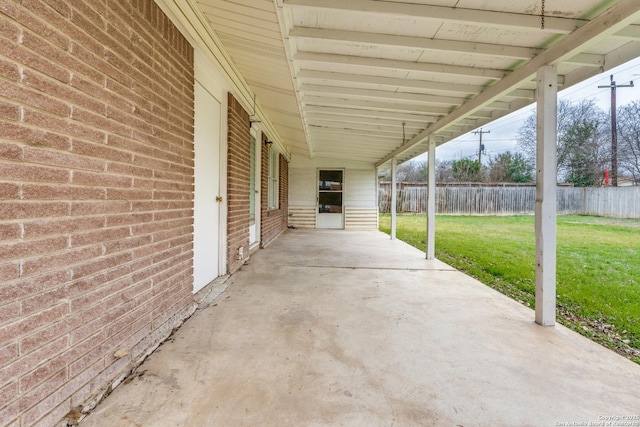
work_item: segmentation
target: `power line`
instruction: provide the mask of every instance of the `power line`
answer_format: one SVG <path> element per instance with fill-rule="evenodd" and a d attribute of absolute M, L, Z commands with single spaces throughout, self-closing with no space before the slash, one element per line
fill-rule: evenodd
<path fill-rule="evenodd" d="M 616 101 L 616 89 L 619 87 L 634 87 L 633 81 L 626 85 L 617 85 L 612 74 L 610 76 L 610 85 L 606 86 L 598 86 L 598 88 L 605 88 L 610 87 L 611 91 L 611 185 L 616 188 L 618 184 L 617 175 L 617 171 L 618 167 L 617 162 L 617 157 L 618 153 L 617 146 Z"/>
<path fill-rule="evenodd" d="M 483 131 L 481 127 L 480 129 L 471 133 L 475 134 L 479 134 L 479 143 L 478 158 L 478 162 L 480 166 L 482 165 L 481 160 L 482 152 L 483 152 L 485 148 L 482 142 L 483 136 L 483 134 L 488 133 L 490 133 L 490 131 Z"/>

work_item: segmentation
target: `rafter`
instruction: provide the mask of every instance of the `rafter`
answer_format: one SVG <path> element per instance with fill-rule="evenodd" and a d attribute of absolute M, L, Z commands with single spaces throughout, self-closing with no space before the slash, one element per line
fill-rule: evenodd
<path fill-rule="evenodd" d="M 469 94 L 476 94 L 482 91 L 483 87 L 479 85 L 471 85 L 463 83 L 450 83 L 433 81 L 409 79 L 364 75 L 330 72 L 307 70 L 302 69 L 298 74 L 298 78 L 320 80 L 360 83 L 396 87 L 413 88 L 441 92 L 449 92 Z"/>
<path fill-rule="evenodd" d="M 494 27 L 519 28 L 528 28 L 540 30 L 540 15 L 534 14 L 513 13 L 456 7 L 403 3 L 385 1 L 357 0 L 346 1 L 342 0 L 283 0 L 284 5 L 290 7 L 296 7 L 330 9 L 338 11 L 353 11 L 361 13 L 371 13 L 395 16 L 400 16 L 450 22 L 480 25 L 490 25 Z M 585 20 L 552 16 L 545 16 L 545 31 L 551 33 L 567 34 L 586 23 Z"/>
<path fill-rule="evenodd" d="M 361 117 L 345 115 L 325 114 L 315 114 L 311 113 L 306 115 L 308 124 L 329 123 L 346 123 L 362 125 L 373 125 L 386 126 L 398 128 L 402 128 L 402 123 L 405 123 L 407 129 L 418 129 L 423 130 L 426 126 L 424 121 L 395 120 L 373 117 Z"/>
<path fill-rule="evenodd" d="M 524 47 L 452 40 L 437 39 L 363 32 L 339 30 L 333 30 L 304 27 L 294 27 L 289 33 L 289 38 L 302 38 L 330 40 L 340 42 L 360 43 L 374 45 L 380 45 L 431 50 L 454 52 L 476 55 L 481 55 L 519 59 L 529 59 L 540 53 L 540 49 Z"/>
<path fill-rule="evenodd" d="M 335 115 L 368 118 L 377 118 L 395 120 L 400 122 L 404 121 L 411 122 L 417 122 L 424 123 L 431 122 L 437 119 L 437 116 L 423 113 L 400 112 L 381 110 L 370 110 L 355 108 L 344 108 L 309 105 L 305 108 L 305 112 L 312 114 L 323 115 Z"/>
<path fill-rule="evenodd" d="M 420 113 L 442 116 L 448 114 L 451 110 L 450 108 L 430 105 L 407 104 L 403 104 L 390 101 L 373 101 L 347 98 L 338 96 L 321 96 L 305 95 L 303 101 L 306 106 L 312 105 L 319 106 L 331 106 L 347 108 L 348 107 L 354 107 L 375 110 L 381 110 L 397 112 L 408 112 L 412 114 L 422 114 Z"/>
<path fill-rule="evenodd" d="M 294 60 L 299 61 L 316 62 L 349 65 L 354 66 L 424 72 L 436 74 L 445 74 L 454 76 L 477 77 L 483 77 L 496 80 L 502 78 L 511 71 L 505 70 L 472 67 L 456 66 L 446 64 L 415 62 L 385 59 L 333 54 L 328 54 L 300 51 L 294 55 Z"/>
<path fill-rule="evenodd" d="M 360 89 L 345 87 L 322 85 L 302 85 L 300 90 L 305 93 L 314 94 L 330 94 L 348 97 L 382 99 L 387 99 L 397 101 L 415 102 L 422 104 L 438 104 L 450 106 L 453 105 L 461 105 L 466 99 L 461 97 L 442 96 L 427 94 L 406 93 L 367 89 Z"/>

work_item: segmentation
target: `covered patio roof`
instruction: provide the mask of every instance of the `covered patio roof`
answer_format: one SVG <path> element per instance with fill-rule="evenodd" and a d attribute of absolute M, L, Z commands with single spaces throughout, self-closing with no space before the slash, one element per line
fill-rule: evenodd
<path fill-rule="evenodd" d="M 509 2 L 501 0 L 207 0 L 163 1 L 167 4 L 177 4 L 203 26 L 216 43 L 222 44 L 245 81 L 246 89 L 240 96 L 247 108 L 272 127 L 273 136 L 286 152 L 302 155 L 368 161 L 379 166 L 395 157 L 401 162 L 427 150 L 427 140 L 431 135 L 439 145 L 534 102 L 536 98 L 535 73 L 545 65 L 557 65 L 559 90 L 640 56 L 640 3 L 635 0 L 528 0 Z"/>

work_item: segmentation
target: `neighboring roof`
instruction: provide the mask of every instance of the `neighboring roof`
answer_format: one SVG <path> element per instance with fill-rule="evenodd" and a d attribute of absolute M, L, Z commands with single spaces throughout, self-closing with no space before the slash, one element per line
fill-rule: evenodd
<path fill-rule="evenodd" d="M 255 94 L 258 105 L 269 117 L 290 152 L 301 155 L 358 160 L 381 164 L 396 156 L 403 161 L 425 151 L 427 138 L 433 134 L 441 144 L 535 101 L 535 75 L 540 66 L 557 64 L 560 90 L 640 56 L 640 3 L 636 0 L 521 0 L 509 2 L 502 0 L 257 0 L 198 0 L 197 4 Z"/>

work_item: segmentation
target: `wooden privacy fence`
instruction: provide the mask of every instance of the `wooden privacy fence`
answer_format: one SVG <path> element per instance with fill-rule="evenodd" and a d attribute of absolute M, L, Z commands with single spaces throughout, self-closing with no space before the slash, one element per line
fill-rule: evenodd
<path fill-rule="evenodd" d="M 490 215 L 533 214 L 535 208 L 536 190 L 535 185 L 478 185 L 474 184 L 464 185 L 445 185 L 437 185 L 436 194 L 436 212 L 440 214 L 467 215 Z M 579 188 L 558 186 L 557 191 L 557 206 L 559 214 L 571 214 L 590 215 L 620 218 L 640 218 L 640 187 L 597 187 Z M 427 186 L 423 184 L 398 183 L 397 213 L 426 213 Z M 391 187 L 389 183 L 381 183 L 379 187 L 379 209 L 381 213 L 390 213 Z"/>

